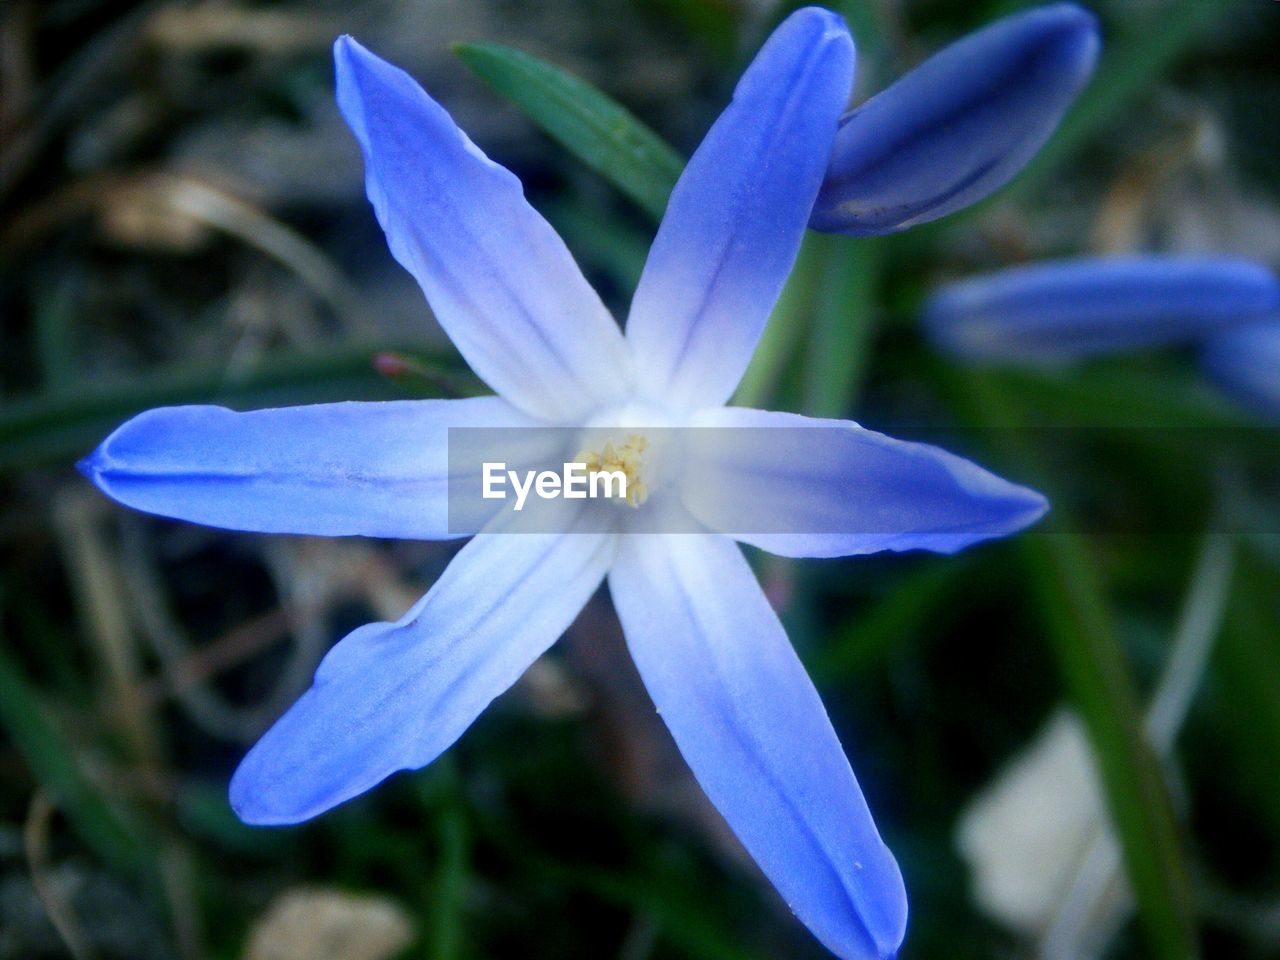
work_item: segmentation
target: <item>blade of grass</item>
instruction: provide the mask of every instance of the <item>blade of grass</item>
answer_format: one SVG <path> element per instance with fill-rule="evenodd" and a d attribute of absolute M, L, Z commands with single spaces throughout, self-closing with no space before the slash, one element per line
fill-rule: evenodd
<path fill-rule="evenodd" d="M 1276 642 L 1280 605 L 1276 600 L 1280 580 L 1273 570 L 1255 558 L 1247 555 L 1240 564 L 1222 637 L 1214 650 L 1211 670 L 1217 686 L 1215 717 L 1246 782 L 1260 809 L 1270 820 L 1273 837 L 1280 836 L 1280 766 L 1274 760 L 1280 753 L 1280 647 Z"/>
<path fill-rule="evenodd" d="M 1235 563 L 1235 545 L 1231 536 L 1214 532 L 1208 535 L 1200 552 L 1176 630 L 1171 639 L 1170 656 L 1146 714 L 1146 730 L 1155 750 L 1163 757 L 1169 754 L 1201 685 L 1207 664 L 1220 635 L 1230 593 Z"/>
<path fill-rule="evenodd" d="M 0 647 L 0 726 L 26 761 L 34 777 L 65 813 L 82 841 L 106 861 L 126 873 L 136 875 L 154 866 L 147 856 L 147 846 L 140 837 L 99 794 L 80 769 L 75 750 L 46 711 L 40 694 L 26 679 L 17 663 Z"/>
<path fill-rule="evenodd" d="M 453 51 L 472 70 L 559 143 L 625 193 L 656 220 L 661 218 L 669 195 L 684 165 L 684 159 L 666 142 L 621 105 L 584 80 L 528 54 L 500 44 L 456 44 Z"/>
<path fill-rule="evenodd" d="M 1169 656 L 1145 715 L 1145 731 L 1160 760 L 1167 761 L 1192 702 L 1200 688 L 1209 656 L 1221 629 L 1231 585 L 1234 549 L 1230 536 L 1210 532 L 1201 548 L 1177 625 L 1169 645 Z M 1096 942 L 1096 927 L 1105 910 L 1099 908 L 1120 879 L 1119 856 L 1108 832 L 1096 835 L 1086 856 L 1080 861 L 1069 893 L 1059 902 L 1055 918 L 1041 941 L 1041 953 L 1046 956 L 1068 956 L 1083 943 Z"/>
<path fill-rule="evenodd" d="M 811 237 L 819 258 L 819 274 L 813 302 L 812 327 L 806 373 L 805 409 L 812 417 L 847 417 L 859 392 L 868 366 L 869 352 L 876 322 L 882 247 L 875 237 L 851 243 L 844 237 L 824 234 Z"/>
<path fill-rule="evenodd" d="M 1170 797 L 1157 757 L 1143 734 L 1139 702 L 1105 593 L 1084 544 L 1076 534 L 1064 532 L 1050 535 L 1027 535 L 1018 539 L 1025 570 L 1065 685 L 1083 720 L 1096 757 L 1110 814 L 1119 838 L 1139 914 L 1152 954 L 1165 960 L 1190 960 L 1198 956 L 1190 884 Z M 981 374 L 970 371 L 965 375 L 968 402 L 979 423 L 1009 423 L 1012 406 L 995 384 Z M 1036 475 L 1035 480 L 1053 503 L 1052 486 L 1029 434 L 1016 423 L 1001 433 L 1011 448 L 1002 452 Z"/>
<path fill-rule="evenodd" d="M 430 907 L 429 947 L 428 954 L 431 960 L 455 960 L 462 955 L 463 921 L 463 903 L 467 883 L 469 835 L 465 814 L 458 804 L 452 803 L 442 809 L 437 816 L 437 826 L 441 848 L 440 861 L 432 888 Z"/>
<path fill-rule="evenodd" d="M 794 267 L 772 312 L 746 371 L 735 392 L 732 403 L 739 406 L 758 407 L 766 405 L 773 396 L 788 362 L 794 353 L 801 334 L 812 311 L 812 298 L 817 287 L 823 256 L 819 249 L 819 234 L 810 232 L 806 235 Z"/>
<path fill-rule="evenodd" d="M 370 347 L 340 349 L 321 355 L 292 355 L 266 360 L 249 373 L 229 380 L 224 363 L 186 366 L 113 384 L 90 385 L 7 404 L 0 412 L 0 472 L 20 466 L 82 455 L 125 417 L 157 405 L 211 401 L 246 404 L 319 402 L 325 400 L 389 398 L 403 395 L 373 369 L 373 357 L 383 350 Z"/>
<path fill-rule="evenodd" d="M 1154 955 L 1171 960 L 1188 960 L 1197 956 L 1190 885 L 1180 847 L 1171 801 L 1154 754 L 1140 731 L 1137 699 L 1105 598 L 1082 542 L 1070 533 L 1024 537 L 1022 552 L 1063 679 L 1084 721 L 1097 758 L 1110 813 L 1118 834 L 1141 919 Z"/>
<path fill-rule="evenodd" d="M 425 884 L 427 892 L 425 908 L 427 917 L 423 947 L 428 960 L 454 960 L 467 954 L 465 919 L 472 845 L 472 819 L 462 791 L 462 782 L 455 759 L 447 754 L 414 780 L 414 786 L 425 814 L 435 825 L 434 867 Z"/>
<path fill-rule="evenodd" d="M 42 382 L 46 388 L 65 387 L 74 381 L 76 372 L 71 331 L 76 309 L 77 282 L 71 278 L 66 278 L 52 286 L 44 296 L 39 298 L 34 305 L 34 326 L 36 354 L 41 373 Z"/>

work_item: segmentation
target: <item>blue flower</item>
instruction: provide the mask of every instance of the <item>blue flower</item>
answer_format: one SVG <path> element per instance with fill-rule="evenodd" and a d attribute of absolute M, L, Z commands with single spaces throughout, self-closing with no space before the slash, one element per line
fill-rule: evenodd
<path fill-rule="evenodd" d="M 1202 365 L 1209 377 L 1231 395 L 1269 418 L 1280 418 L 1280 309 L 1270 319 L 1247 325 L 1210 338 L 1204 346 L 1201 356 Z"/>
<path fill-rule="evenodd" d="M 1131 256 L 1099 259 L 1085 258 L 1020 266 L 947 285 L 929 299 L 922 314 L 927 333 L 945 351 L 971 359 L 1030 362 L 1056 362 L 1144 347 L 1190 342 L 1238 327 L 1280 311 L 1280 280 L 1265 267 L 1246 260 L 1225 257 Z"/>
<path fill-rule="evenodd" d="M 338 103 L 364 150 L 368 193 L 395 256 L 419 282 L 441 323 L 469 364 L 498 394 L 474 399 L 332 404 L 238 413 L 206 405 L 145 412 L 116 430 L 81 467 L 107 495 L 141 510 L 237 530 L 421 538 L 448 537 L 449 427 L 644 424 L 774 429 L 791 439 L 773 451 L 759 443 L 729 469 L 748 475 L 775 532 L 739 538 L 790 556 L 832 556 L 886 548 L 950 550 L 1027 526 L 1046 509 L 1042 497 L 935 448 L 897 441 L 849 423 L 726 407 L 796 255 L 851 82 L 854 46 L 840 18 L 809 7 L 785 20 L 753 62 L 676 186 L 633 301 L 624 335 L 578 270 L 561 240 L 526 202 L 516 177 L 488 159 L 410 77 L 345 37 L 336 46 Z M 366 625 L 340 641 L 319 665 L 313 686 L 250 750 L 230 784 L 233 807 L 250 824 L 289 824 L 316 816 L 399 771 L 430 763 L 565 630 L 606 577 L 632 654 L 651 696 L 703 789 L 800 919 L 834 952 L 845 958 L 893 956 L 905 932 L 906 900 L 899 869 L 880 837 L 822 704 L 735 541 L 708 522 L 700 533 L 644 535 L 664 492 L 633 510 L 617 505 L 618 529 L 506 535 L 490 526 L 464 546 L 431 590 L 397 622 Z M 833 530 L 787 533 L 789 511 L 828 519 Z M 893 535 L 853 533 L 869 514 Z"/>
<path fill-rule="evenodd" d="M 1091 13 L 1071 3 L 1057 3 L 1006 17 L 950 45 L 842 118 L 829 168 L 810 223 L 817 230 L 859 236 L 889 233 L 934 220 L 981 200 L 1008 182 L 1047 140 L 1094 70 L 1099 47 L 1098 24 Z"/>

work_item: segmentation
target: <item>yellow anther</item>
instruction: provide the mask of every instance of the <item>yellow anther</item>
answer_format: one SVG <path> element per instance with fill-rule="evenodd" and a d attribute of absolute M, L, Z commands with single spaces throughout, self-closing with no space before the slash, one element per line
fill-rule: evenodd
<path fill-rule="evenodd" d="M 627 437 L 626 442 L 616 448 L 611 439 L 606 441 L 600 452 L 584 449 L 576 455 L 575 462 L 584 463 L 588 474 L 620 472 L 626 477 L 626 504 L 637 508 L 648 498 L 648 489 L 642 478 L 646 462 L 643 455 L 649 443 L 643 435 L 633 434 Z"/>

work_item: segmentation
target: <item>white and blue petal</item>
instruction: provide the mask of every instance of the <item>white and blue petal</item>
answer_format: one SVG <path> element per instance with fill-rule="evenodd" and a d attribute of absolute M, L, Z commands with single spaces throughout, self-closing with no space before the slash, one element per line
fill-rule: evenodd
<path fill-rule="evenodd" d="M 186 406 L 154 409 L 136 416 L 114 431 L 79 467 L 107 496 L 136 509 L 177 519 L 236 530 L 333 536 L 352 535 L 410 539 L 439 539 L 479 529 L 449 530 L 449 428 L 530 427 L 537 423 L 495 396 L 469 399 L 338 403 L 238 412 L 215 406 Z M 515 433 L 505 430 L 493 432 L 510 439 Z M 541 437 L 540 429 L 523 435 Z"/>
<path fill-rule="evenodd" d="M 1072 3 L 1057 3 L 1009 16 L 952 44 L 843 117 L 826 177 L 810 223 L 816 230 L 862 236 L 888 233 L 930 221 L 981 200 L 1009 181 L 1047 140 L 1094 70 L 1099 47 L 1097 23 L 1093 15 Z"/>
<path fill-rule="evenodd" d="M 338 643 L 319 666 L 313 685 L 249 752 L 231 780 L 231 804 L 243 821 L 253 824 L 288 824 L 304 821 L 368 790 L 395 771 L 424 767 L 455 741 L 494 698 L 503 692 L 563 633 L 602 580 L 614 553 L 614 539 L 604 535 L 570 532 L 554 534 L 480 534 L 462 549 L 433 588 L 397 622 L 362 626 Z"/>
<path fill-rule="evenodd" d="M 634 348 L 640 390 L 672 408 L 692 409 L 725 402 L 740 379 L 797 253 L 825 167 L 837 121 L 849 95 L 854 57 L 852 42 L 841 18 L 828 11 L 807 7 L 793 14 L 774 32 L 740 80 L 731 103 L 714 124 L 677 183 L 639 283 L 627 323 L 627 339 Z"/>
<path fill-rule="evenodd" d="M 793 911 L 827 947 L 845 960 L 892 957 L 904 936 L 907 907 L 902 879 L 894 858 L 880 838 L 864 798 L 820 699 L 736 544 L 716 535 L 636 535 L 621 537 L 618 558 L 609 576 L 610 589 L 630 650 L 653 701 L 702 788 Z"/>
<path fill-rule="evenodd" d="M 1266 268 L 1250 261 L 1226 257 L 1130 256 L 1035 263 L 950 284 L 931 297 L 922 312 L 926 331 L 938 346 L 954 354 L 975 359 L 1040 362 L 1068 360 L 1088 356 L 1188 341 L 1217 334 L 1280 310 L 1280 280 Z"/>
<path fill-rule="evenodd" d="M 1048 508 L 1043 495 L 1008 482 L 969 461 L 927 444 L 898 440 L 848 422 L 741 408 L 718 408 L 700 412 L 694 418 L 683 500 L 690 513 L 710 529 L 784 556 L 825 557 L 918 549 L 950 553 L 979 541 L 1016 532 L 1038 520 Z"/>
<path fill-rule="evenodd" d="M 1252 324 L 1212 338 L 1204 345 L 1201 358 L 1204 368 L 1210 377 L 1229 394 L 1271 419 L 1280 417 L 1280 314 L 1271 319 Z"/>
<path fill-rule="evenodd" d="M 559 236 L 526 201 L 518 178 L 491 160 L 459 129 L 447 112 L 404 72 L 378 58 L 347 36 L 335 44 L 338 103 L 365 154 L 367 192 L 395 257 L 419 282 L 440 323 L 475 372 L 508 401 L 531 415 L 558 422 L 572 421 L 594 406 L 623 396 L 630 382 L 629 366 L 620 330 L 578 268 Z"/>

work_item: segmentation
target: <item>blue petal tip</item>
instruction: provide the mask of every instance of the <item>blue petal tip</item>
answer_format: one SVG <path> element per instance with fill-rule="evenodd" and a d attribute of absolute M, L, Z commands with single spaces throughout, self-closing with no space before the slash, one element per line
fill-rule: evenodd
<path fill-rule="evenodd" d="M 246 769 L 247 764 L 253 757 L 252 751 L 240 765 L 232 776 L 228 792 L 229 803 L 237 818 L 247 825 L 257 827 L 283 827 L 296 825 L 310 818 L 307 814 L 299 816 L 275 807 L 270 803 L 270 786 L 255 782 Z"/>

